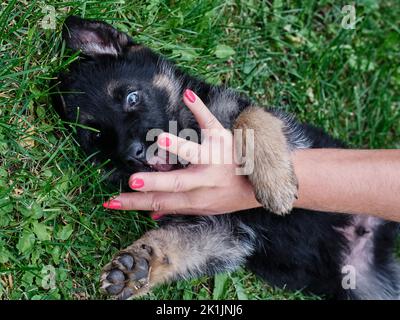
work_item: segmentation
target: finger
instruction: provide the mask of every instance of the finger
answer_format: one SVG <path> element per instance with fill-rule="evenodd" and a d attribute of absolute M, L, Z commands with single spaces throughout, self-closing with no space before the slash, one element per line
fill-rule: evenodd
<path fill-rule="evenodd" d="M 163 133 L 158 136 L 157 143 L 159 147 L 169 152 L 179 156 L 181 158 L 193 164 L 200 164 L 202 156 L 205 156 L 204 152 L 206 152 L 206 150 L 203 151 L 201 145 L 197 143 L 184 139 L 168 133 Z"/>
<path fill-rule="evenodd" d="M 199 125 L 201 129 L 223 129 L 222 125 L 206 106 L 198 96 L 190 89 L 185 89 L 184 96 L 183 100 L 187 107 L 191 110 Z"/>
<path fill-rule="evenodd" d="M 103 204 L 104 207 L 108 209 L 119 210 L 134 210 L 157 211 L 162 211 L 173 212 L 176 210 L 182 210 L 186 208 L 191 208 L 190 200 L 185 193 L 175 193 L 155 192 L 141 193 L 138 192 L 134 193 L 123 193 L 111 199 Z"/>
<path fill-rule="evenodd" d="M 177 170 L 166 172 L 154 172 L 133 174 L 129 180 L 129 186 L 134 190 L 146 192 L 152 191 L 153 192 L 183 192 L 202 187 L 214 187 L 216 183 L 211 179 L 206 177 L 206 175 L 190 168 L 187 168 L 183 170 Z"/>

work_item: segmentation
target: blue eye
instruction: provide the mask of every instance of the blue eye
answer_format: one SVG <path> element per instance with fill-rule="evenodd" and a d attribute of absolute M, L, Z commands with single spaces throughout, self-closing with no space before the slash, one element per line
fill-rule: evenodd
<path fill-rule="evenodd" d="M 131 92 L 127 95 L 126 100 L 128 106 L 131 107 L 135 106 L 139 101 L 139 93 L 136 91 L 132 91 L 134 92 Z"/>

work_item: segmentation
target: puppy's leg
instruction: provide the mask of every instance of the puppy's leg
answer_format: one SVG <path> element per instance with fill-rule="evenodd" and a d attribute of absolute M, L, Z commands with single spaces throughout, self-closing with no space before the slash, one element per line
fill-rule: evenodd
<path fill-rule="evenodd" d="M 198 218 L 196 223 L 180 222 L 174 222 L 158 229 L 149 231 L 141 238 L 125 249 L 118 253 L 110 263 L 106 265 L 101 276 L 102 288 L 107 294 L 113 295 L 121 299 L 125 299 L 131 296 L 139 296 L 146 293 L 153 287 L 165 282 L 182 278 L 190 278 L 206 274 L 210 275 L 219 272 L 233 270 L 245 261 L 246 257 L 252 253 L 253 247 L 252 231 L 245 226 L 233 227 L 231 220 L 222 217 Z"/>
<path fill-rule="evenodd" d="M 246 159 L 243 167 L 252 167 L 252 171 L 247 175 L 254 188 L 257 200 L 267 209 L 277 214 L 285 214 L 291 211 L 294 201 L 297 196 L 297 181 L 292 164 L 290 154 L 290 149 L 284 132 L 285 128 L 283 121 L 270 113 L 258 107 L 249 107 L 239 115 L 234 124 L 234 129 L 242 129 L 242 143 L 240 151 L 245 155 Z M 246 129 L 254 129 L 254 139 L 246 139 Z"/>

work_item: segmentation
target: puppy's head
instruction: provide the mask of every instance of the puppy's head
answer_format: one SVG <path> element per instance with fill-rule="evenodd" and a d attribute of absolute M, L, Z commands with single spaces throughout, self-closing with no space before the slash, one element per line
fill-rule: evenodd
<path fill-rule="evenodd" d="M 173 66 L 147 48 L 137 44 L 125 34 L 102 22 L 82 19 L 73 16 L 64 21 L 63 38 L 69 48 L 80 51 L 80 57 L 69 66 L 69 70 L 59 75 L 58 95 L 55 101 L 55 106 L 60 115 L 68 122 L 77 123 L 77 138 L 84 151 L 100 164 L 110 160 L 107 168 L 115 170 L 111 180 L 117 181 L 124 180 L 131 174 L 138 171 L 165 170 L 172 169 L 167 165 L 150 164 L 147 155 L 148 148 L 154 144 L 154 140 L 145 139 L 150 129 L 168 130 L 168 115 L 180 102 L 182 88 Z"/>

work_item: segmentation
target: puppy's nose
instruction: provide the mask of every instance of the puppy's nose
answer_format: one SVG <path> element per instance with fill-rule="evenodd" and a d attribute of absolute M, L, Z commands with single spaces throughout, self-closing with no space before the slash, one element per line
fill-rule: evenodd
<path fill-rule="evenodd" d="M 136 141 L 130 145 L 130 146 L 128 151 L 126 155 L 126 160 L 127 162 L 144 161 L 145 159 L 145 147 L 143 143 Z"/>

